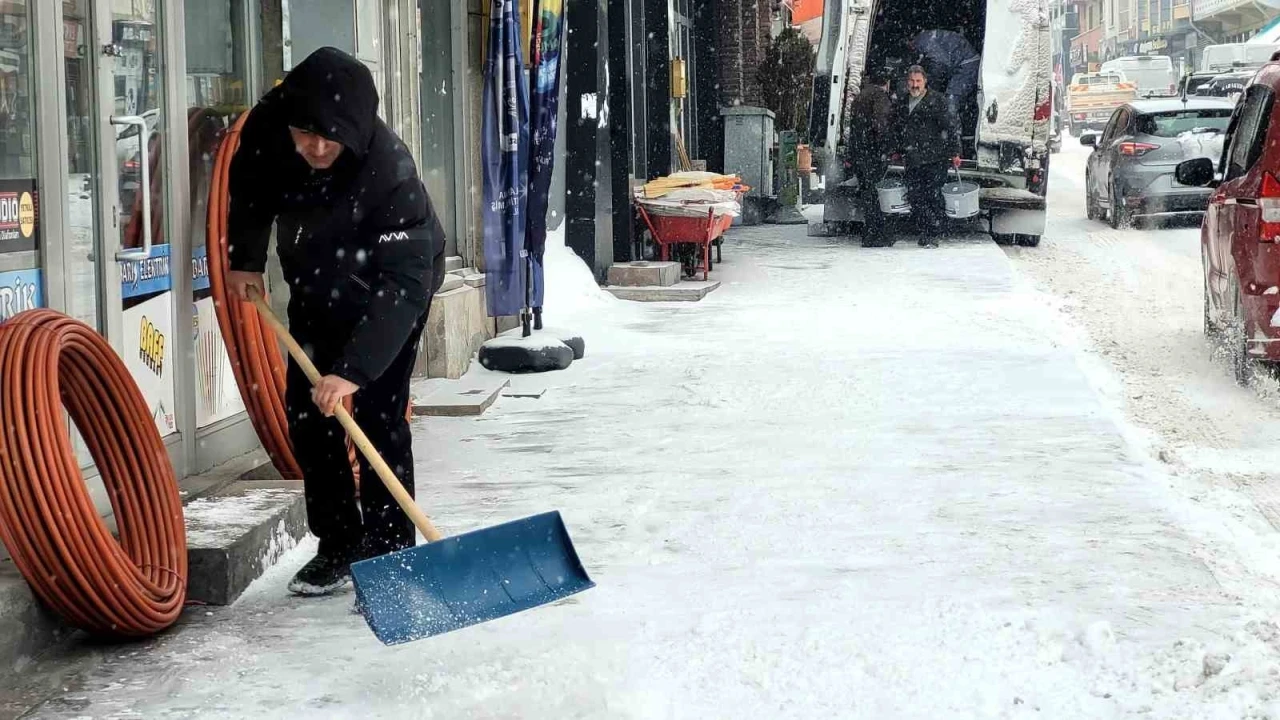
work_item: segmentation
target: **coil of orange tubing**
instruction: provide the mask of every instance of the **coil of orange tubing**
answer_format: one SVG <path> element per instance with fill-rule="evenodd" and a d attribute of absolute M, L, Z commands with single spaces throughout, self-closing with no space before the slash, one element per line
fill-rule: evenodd
<path fill-rule="evenodd" d="M 298 480 L 302 475 L 294 455 L 289 434 L 284 400 L 286 367 L 281 350 L 271 330 L 250 304 L 228 300 L 226 283 L 229 261 L 227 231 L 230 164 L 239 145 L 239 135 L 249 114 L 244 111 L 225 135 L 218 150 L 210 183 L 206 237 L 210 284 L 218 321 L 236 381 L 251 421 L 264 448 L 282 477 Z"/>
<path fill-rule="evenodd" d="M 0 537 L 22 575 L 45 604 L 70 624 L 100 636 L 145 637 L 167 629 L 178 617 L 185 602 L 188 566 L 183 510 L 175 473 L 148 407 L 126 366 L 104 338 L 88 326 L 53 310 L 30 310 L 0 325 Z M 106 487 L 118 528 L 118 542 L 100 516 L 86 486 L 63 413 L 64 407 L 85 441 Z"/>

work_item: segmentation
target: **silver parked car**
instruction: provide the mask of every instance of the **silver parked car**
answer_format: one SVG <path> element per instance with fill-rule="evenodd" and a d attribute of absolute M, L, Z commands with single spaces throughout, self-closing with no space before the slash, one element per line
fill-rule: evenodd
<path fill-rule="evenodd" d="M 1095 147 L 1086 164 L 1086 202 L 1088 218 L 1096 220 L 1106 218 L 1113 228 L 1129 224 L 1133 218 L 1202 214 L 1206 211 L 1211 190 L 1181 185 L 1175 178 L 1176 166 L 1183 161 L 1205 156 L 1217 164 L 1222 154 L 1223 141 L 1235 104 L 1225 99 L 1192 96 L 1185 99 L 1136 100 L 1116 108 L 1101 134 L 1089 133 L 1081 137 L 1082 144 Z"/>

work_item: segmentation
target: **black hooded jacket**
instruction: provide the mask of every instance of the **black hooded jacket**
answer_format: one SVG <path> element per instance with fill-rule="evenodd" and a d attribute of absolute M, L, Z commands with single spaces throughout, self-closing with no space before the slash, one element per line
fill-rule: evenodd
<path fill-rule="evenodd" d="M 231 164 L 228 233 L 231 270 L 264 272 L 273 221 L 284 276 L 290 286 L 290 323 L 324 329 L 323 336 L 299 340 L 326 347 L 336 360 L 328 370 L 362 387 L 381 375 L 402 350 L 443 281 L 444 234 L 408 149 L 377 116 L 378 98 L 371 74 L 364 65 L 338 49 L 322 48 L 301 63 L 253 109 L 241 132 L 241 145 Z M 296 151 L 288 128 L 292 126 L 315 133 L 346 146 L 339 159 L 326 171 L 314 171 Z"/>
<path fill-rule="evenodd" d="M 868 82 L 861 90 L 854 101 L 850 112 L 851 122 L 846 160 L 854 165 L 876 164 L 886 162 L 886 157 L 892 148 L 894 110 L 891 95 L 880 86 Z"/>

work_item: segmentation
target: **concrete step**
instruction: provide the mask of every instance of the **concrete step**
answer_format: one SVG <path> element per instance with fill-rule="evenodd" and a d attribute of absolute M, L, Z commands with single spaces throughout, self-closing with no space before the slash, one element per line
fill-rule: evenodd
<path fill-rule="evenodd" d="M 680 281 L 680 264 L 675 262 L 662 262 L 636 261 L 627 263 L 616 263 L 610 266 L 607 275 L 607 284 L 611 286 L 634 287 L 672 287 Z"/>
<path fill-rule="evenodd" d="M 490 407 L 510 384 L 510 380 L 500 379 L 487 380 L 434 382 L 430 381 L 415 383 L 411 390 L 413 398 L 413 411 L 415 416 L 464 417 L 481 415 Z"/>
<path fill-rule="evenodd" d="M 11 560 L 0 561 L 0 671 L 0 676 L 20 671 L 44 650 L 71 637 L 74 631 L 45 609 L 33 594 L 24 578 L 19 573 Z"/>
<path fill-rule="evenodd" d="M 188 541 L 189 573 L 188 601 L 210 605 L 230 605 L 286 552 L 307 534 L 305 501 L 301 481 L 278 480 L 262 481 L 243 480 L 233 483 L 217 493 L 190 503 L 185 507 Z"/>
<path fill-rule="evenodd" d="M 651 286 L 645 287 L 626 287 L 610 286 L 603 288 L 619 299 L 630 301 L 643 302 L 698 302 L 720 287 L 720 281 L 711 281 L 686 281 L 670 287 Z"/>
<path fill-rule="evenodd" d="M 301 481 L 283 481 L 260 450 L 181 482 L 187 528 L 189 558 L 188 601 L 219 605 L 232 603 L 247 587 L 306 534 L 305 511 Z M 0 560 L 0 677 L 21 671 L 41 655 L 83 635 L 44 609 L 10 559 Z"/>

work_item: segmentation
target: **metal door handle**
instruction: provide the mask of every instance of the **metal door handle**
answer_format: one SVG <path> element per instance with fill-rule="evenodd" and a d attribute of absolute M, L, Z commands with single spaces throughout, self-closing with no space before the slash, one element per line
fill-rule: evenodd
<path fill-rule="evenodd" d="M 140 150 L 141 182 L 142 216 L 143 248 L 130 250 L 120 249 L 116 252 L 116 260 L 121 261 L 132 261 L 149 259 L 152 251 L 152 244 L 150 182 L 148 136 L 146 119 L 141 116 L 111 116 L 110 124 L 120 126 L 137 126 Z"/>

